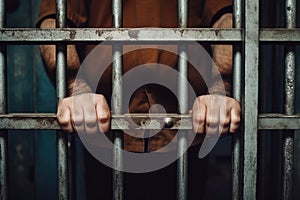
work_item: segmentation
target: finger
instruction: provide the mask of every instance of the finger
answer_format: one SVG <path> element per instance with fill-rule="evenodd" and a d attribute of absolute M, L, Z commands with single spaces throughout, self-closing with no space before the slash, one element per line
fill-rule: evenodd
<path fill-rule="evenodd" d="M 74 131 L 72 126 L 71 119 L 71 113 L 69 107 L 66 106 L 61 103 L 59 103 L 57 114 L 57 118 L 60 126 L 61 126 L 62 130 L 63 130 L 70 133 Z"/>
<path fill-rule="evenodd" d="M 72 111 L 71 114 L 71 118 L 74 129 L 80 134 L 81 132 L 81 134 L 85 132 L 84 125 L 84 116 L 82 106 L 79 104 L 75 104 L 77 105 L 73 105 Z"/>
<path fill-rule="evenodd" d="M 86 133 L 91 134 L 96 134 L 98 132 L 98 128 L 97 117 L 95 108 L 94 104 L 88 103 L 90 104 L 86 104 L 83 106 L 84 124 L 84 125 Z"/>
<path fill-rule="evenodd" d="M 219 105 L 214 103 L 213 98 L 210 98 L 207 103 L 209 104 L 207 105 L 206 106 L 206 123 L 205 130 L 207 135 L 211 136 L 215 136 L 219 135 L 219 125 L 220 109 Z"/>
<path fill-rule="evenodd" d="M 195 133 L 202 134 L 204 133 L 205 124 L 206 116 L 206 108 L 205 104 L 201 103 L 200 101 L 196 101 L 193 107 L 192 113 L 193 129 Z"/>
<path fill-rule="evenodd" d="M 237 132 L 240 126 L 240 113 L 241 111 L 239 106 L 232 108 L 231 111 L 231 117 L 230 115 L 231 119 L 229 132 L 230 131 L 232 133 L 233 133 Z"/>
<path fill-rule="evenodd" d="M 102 95 L 101 97 L 98 97 L 96 101 L 96 111 L 98 123 L 99 128 L 101 132 L 105 133 L 109 132 L 110 126 L 110 118 L 111 116 L 108 104 L 107 104 L 105 99 Z"/>
<path fill-rule="evenodd" d="M 228 134 L 229 130 L 230 122 L 230 113 L 231 109 L 226 106 L 222 106 L 221 108 L 220 106 L 220 112 L 219 117 L 220 115 L 219 131 L 221 132 L 221 136 L 222 135 Z"/>

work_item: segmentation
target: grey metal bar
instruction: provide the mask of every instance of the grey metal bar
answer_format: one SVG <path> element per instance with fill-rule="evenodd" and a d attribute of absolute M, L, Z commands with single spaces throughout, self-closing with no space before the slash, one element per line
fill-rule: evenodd
<path fill-rule="evenodd" d="M 236 134 L 232 136 L 232 199 L 237 200 L 242 198 L 241 178 L 241 134 Z M 241 48 L 240 44 L 239 46 L 236 45 L 232 48 L 234 49 L 233 72 L 233 97 L 240 102 L 241 102 L 242 80 L 241 64 L 242 58 L 241 52 Z M 234 28 L 238 28 L 238 29 L 242 28 L 242 1 L 240 0 L 235 0 L 233 3 L 233 24 Z"/>
<path fill-rule="evenodd" d="M 6 25 L 6 5 L 5 0 L 1 0 L 0 3 L 0 28 L 4 28 Z"/>
<path fill-rule="evenodd" d="M 300 120 L 299 115 L 293 115 L 273 114 L 260 114 L 259 117 L 258 125 L 259 129 L 264 130 L 284 130 L 282 129 L 289 130 L 296 130 L 300 128 Z"/>
<path fill-rule="evenodd" d="M 134 114 L 130 113 L 132 114 L 112 115 L 111 124 L 111 130 L 128 130 L 134 128 L 130 123 L 131 119 L 139 126 L 134 129 L 141 130 L 160 130 L 161 128 L 175 130 L 181 129 L 186 130 L 192 130 L 192 126 L 191 117 L 189 114 L 184 115 L 172 114 L 161 115 L 157 114 L 152 114 L 150 119 L 148 115 L 142 114 Z M 60 127 L 57 121 L 56 115 L 51 113 L 47 114 L 25 113 L 11 113 L 9 114 L 0 114 L 0 129 L 47 129 L 60 130 Z M 300 129 L 300 115 L 269 114 L 259 114 L 258 119 L 258 128 L 261 130 L 296 130 Z M 171 120 L 171 126 L 164 127 L 166 119 Z"/>
<path fill-rule="evenodd" d="M 244 108 L 244 147 L 243 149 L 244 153 L 243 186 L 243 199 L 256 199 L 257 173 L 257 133 L 258 125 L 257 127 L 258 109 L 258 76 L 259 54 L 259 0 L 245 0 L 245 68 L 245 75 Z"/>
<path fill-rule="evenodd" d="M 187 199 L 187 164 L 188 166 L 187 157 L 187 152 L 183 153 L 187 148 L 187 139 L 185 135 L 179 134 L 178 135 L 178 154 L 183 156 L 180 156 L 177 162 L 177 183 L 178 187 L 177 192 L 177 199 L 179 200 L 183 200 Z M 179 49 L 179 61 L 178 66 L 179 70 L 178 85 L 178 101 L 180 102 L 179 109 L 179 113 L 182 114 L 186 114 L 188 111 L 188 95 L 187 82 L 186 84 L 188 69 L 186 48 L 185 50 L 184 46 L 180 46 Z"/>
<path fill-rule="evenodd" d="M 187 156 L 188 158 L 188 152 L 184 152 L 187 148 L 187 140 L 186 135 L 182 134 L 178 134 L 178 145 L 177 147 L 178 155 L 182 155 L 178 158 L 177 163 L 177 200 L 186 200 L 188 195 L 187 193 L 188 165 Z M 178 110 L 180 114 L 187 114 L 188 110 L 188 89 L 186 80 L 188 79 L 188 75 L 187 48 L 185 45 L 179 45 L 178 50 L 179 55 L 178 60 L 178 72 L 179 70 L 178 79 L 178 94 L 179 108 Z M 178 0 L 178 26 L 181 28 L 187 28 L 188 24 L 188 0 Z"/>
<path fill-rule="evenodd" d="M 160 28 L 131 28 L 133 29 L 123 28 L 116 29 L 108 28 L 101 29 L 97 28 L 84 28 L 80 29 L 76 28 L 52 29 L 44 29 L 18 28 L 14 29 L 10 28 L 0 28 L 0 42 L 11 43 L 17 43 L 22 42 L 22 44 L 43 43 L 50 43 L 59 42 L 63 43 L 92 42 L 92 43 L 104 41 L 123 41 L 134 42 L 138 41 L 145 42 L 154 40 L 159 42 L 186 41 L 217 42 L 241 42 L 243 33 L 242 29 L 224 29 L 202 28 L 172 28 L 168 29 Z M 287 29 L 279 28 L 264 28 L 260 30 L 259 42 L 300 42 L 300 28 Z"/>
<path fill-rule="evenodd" d="M 178 0 L 178 27 L 183 28 L 187 28 L 188 24 L 188 0 Z"/>
<path fill-rule="evenodd" d="M 132 129 L 133 126 L 130 123 L 131 119 L 139 126 L 134 129 L 141 130 L 160 130 L 161 128 L 175 130 L 181 129 L 186 130 L 192 130 L 192 126 L 191 117 L 189 114 L 184 115 L 172 114 L 161 115 L 157 114 L 152 114 L 150 119 L 148 115 L 142 114 L 134 114 L 130 113 L 132 114 L 112 115 L 111 124 L 111 130 L 127 130 Z M 57 121 L 56 115 L 51 113 L 47 114 L 25 113 L 11 113 L 9 114 L 0 114 L 0 129 L 45 129 L 60 130 L 60 127 Z M 259 114 L 258 119 L 258 128 L 261 130 L 296 130 L 300 129 L 300 115 L 269 114 Z M 166 119 L 171 120 L 171 126 L 164 127 Z"/>
<path fill-rule="evenodd" d="M 282 176 L 282 199 L 288 200 L 293 198 L 293 177 L 294 141 L 294 131 L 284 131 L 282 142 L 283 147 L 282 151 L 283 155 Z M 286 47 L 285 70 L 285 113 L 289 115 L 295 114 L 294 113 L 295 84 L 295 46 Z M 286 0 L 286 26 L 288 29 L 295 28 L 296 24 L 296 0 Z"/>
<path fill-rule="evenodd" d="M 112 8 L 113 20 L 112 18 L 113 23 L 113 27 L 116 28 L 122 28 L 123 19 L 122 0 L 112 0 Z"/>
<path fill-rule="evenodd" d="M 8 163 L 7 154 L 7 131 L 0 131 L 0 198 L 4 200 L 8 198 L 7 174 L 7 161 Z M 7 99 L 6 82 L 7 79 L 6 74 L 6 47 L 5 45 L 1 45 L 0 50 L 0 113 L 4 115 L 7 111 L 7 106 L 6 97 Z M 6 24 L 6 13 L 5 0 L 0 0 L 0 28 L 2 28 L 7 25 Z"/>
<path fill-rule="evenodd" d="M 113 54 L 112 77 L 112 86 L 114 90 L 112 106 L 112 112 L 115 114 L 122 114 L 122 99 L 123 95 L 122 78 L 123 67 L 122 60 L 122 45 L 113 45 Z M 122 169 L 123 161 L 122 149 L 123 145 L 123 136 L 122 132 L 116 131 L 115 130 L 114 135 L 113 163 L 116 169 Z M 123 200 L 123 172 L 115 169 L 113 171 L 113 200 Z M 114 28 L 121 28 L 122 26 L 123 15 L 122 12 L 122 0 L 113 0 L 112 3 L 113 25 Z"/>
<path fill-rule="evenodd" d="M 173 28 L 169 29 L 163 28 L 134 28 L 130 29 L 126 28 L 117 28 L 119 29 L 107 28 L 102 29 L 96 28 L 84 28 L 80 29 L 76 28 L 52 29 L 40 29 L 20 28 L 16 29 L 6 28 L 0 30 L 0 42 L 21 42 L 25 44 L 28 43 L 55 42 L 89 42 L 112 41 L 151 41 L 156 40 L 160 42 L 175 41 L 200 41 L 207 42 L 207 40 L 213 41 L 230 42 L 241 41 L 242 30 L 238 29 L 223 29 L 201 28 L 192 28 L 188 29 L 184 28 Z M 294 34 L 297 34 L 296 30 Z"/>
<path fill-rule="evenodd" d="M 66 133 L 61 131 L 57 131 L 57 144 L 58 166 L 58 196 L 60 200 L 66 200 L 69 198 L 68 185 L 68 142 Z M 56 47 L 56 85 L 57 99 L 60 100 L 66 97 L 66 69 L 67 65 L 66 60 L 66 46 L 59 43 Z M 56 0 L 56 28 L 66 28 L 66 8 L 67 0 Z"/>
<path fill-rule="evenodd" d="M 291 29 L 295 28 L 296 26 L 296 0 L 286 0 L 286 28 Z"/>
<path fill-rule="evenodd" d="M 284 29 L 286 28 L 275 28 L 273 29 L 269 28 L 265 28 L 260 30 L 260 41 L 263 42 L 299 42 L 300 36 L 300 29 L 298 28 Z"/>
<path fill-rule="evenodd" d="M 114 114 L 121 114 L 122 110 L 122 79 L 121 81 L 122 73 L 122 48 L 123 47 L 114 45 L 113 48 L 113 69 L 112 73 L 113 79 L 113 84 L 112 84 L 115 91 L 113 98 L 114 99 L 112 103 L 112 110 Z M 123 160 L 122 156 L 121 151 L 123 144 L 123 134 L 119 132 L 114 132 L 114 150 L 113 159 L 115 167 L 120 169 L 123 164 Z M 117 170 L 113 170 L 113 199 L 118 200 L 124 199 L 123 198 L 123 174 L 121 171 Z"/>
<path fill-rule="evenodd" d="M 66 0 L 56 0 L 56 22 L 57 28 L 65 28 L 66 26 Z"/>

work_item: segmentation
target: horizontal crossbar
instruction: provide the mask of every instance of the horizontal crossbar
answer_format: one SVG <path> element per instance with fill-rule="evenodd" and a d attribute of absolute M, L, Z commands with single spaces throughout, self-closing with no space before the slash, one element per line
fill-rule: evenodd
<path fill-rule="evenodd" d="M 121 41 L 134 42 L 138 41 L 145 42 L 161 42 L 184 41 L 218 42 L 237 42 L 243 40 L 242 34 L 242 29 L 223 29 L 201 28 L 136 28 L 130 29 L 122 28 L 118 29 L 110 28 L 103 29 L 97 28 L 75 28 L 53 29 L 18 28 L 2 28 L 0 31 L 0 42 L 11 43 L 39 43 L 48 42 L 52 43 L 63 42 L 67 43 L 84 42 L 90 42 L 94 43 L 104 41 Z M 277 28 L 272 29 L 268 28 L 269 29 L 261 29 L 260 34 L 260 41 L 265 42 L 300 42 L 300 29 L 291 29 Z"/>
<path fill-rule="evenodd" d="M 300 115 L 294 115 L 276 114 L 263 114 L 259 115 L 258 125 L 259 129 L 270 130 L 293 130 L 300 129 Z"/>
<path fill-rule="evenodd" d="M 0 29 L 1 33 L 0 42 L 22 42 L 26 43 L 41 42 L 90 42 L 113 41 L 158 41 L 162 42 L 173 41 L 208 41 L 206 40 L 215 41 L 241 41 L 241 30 L 237 29 L 191 29 L 169 28 L 139 28 L 129 29 L 123 28 L 117 29 L 109 28 L 105 29 L 93 28 L 84 28 L 46 29 L 18 29 L 7 28 L 3 29 Z"/>
<path fill-rule="evenodd" d="M 187 130 L 192 129 L 191 116 L 189 115 L 167 114 L 163 115 L 159 114 L 151 114 L 151 120 L 148 114 L 126 114 L 122 115 L 112 115 L 111 128 L 113 130 L 143 129 L 158 130 L 162 128 L 167 129 L 180 129 Z M 55 114 L 45 114 L 24 113 L 20 114 L 12 114 L 0 115 L 0 129 L 49 129 L 60 130 Z M 281 130 L 285 129 L 293 130 L 300 129 L 300 115 L 295 115 L 271 114 L 259 114 L 258 125 L 260 130 Z M 134 125 L 131 121 L 135 122 L 138 125 Z"/>

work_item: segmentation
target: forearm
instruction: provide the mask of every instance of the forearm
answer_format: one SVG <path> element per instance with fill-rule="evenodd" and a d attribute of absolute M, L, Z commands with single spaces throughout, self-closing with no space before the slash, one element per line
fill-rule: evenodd
<path fill-rule="evenodd" d="M 218 81 L 210 88 L 209 89 L 210 92 L 214 93 L 218 93 L 222 92 L 222 91 L 225 86 L 225 91 L 227 96 L 231 96 L 232 86 L 232 45 L 227 45 L 221 44 L 223 45 L 212 45 L 212 54 L 214 62 L 217 66 L 217 70 L 213 70 L 212 75 L 212 79 L 215 80 L 219 72 L 223 80 L 223 82 Z M 213 28 L 232 28 L 232 15 L 231 13 L 227 13 L 222 16 L 219 20 L 214 23 Z"/>
<path fill-rule="evenodd" d="M 77 72 L 81 64 L 80 61 L 75 45 L 68 45 L 67 48 L 67 78 L 68 94 L 72 96 L 73 95 L 86 92 L 91 92 L 90 88 L 86 82 L 82 80 L 79 80 L 75 82 Z M 54 82 L 55 78 L 56 68 L 56 50 L 55 45 L 40 45 L 41 54 L 44 62 L 45 63 L 45 67 L 48 74 L 52 81 Z M 42 22 L 40 27 L 45 29 L 49 29 L 57 27 L 56 26 L 56 24 L 55 19 L 47 19 Z"/>

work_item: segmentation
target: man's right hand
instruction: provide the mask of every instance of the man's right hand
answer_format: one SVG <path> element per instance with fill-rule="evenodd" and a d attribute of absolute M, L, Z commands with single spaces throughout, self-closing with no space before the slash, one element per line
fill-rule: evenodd
<path fill-rule="evenodd" d="M 68 132 L 72 132 L 76 131 L 81 133 L 85 132 L 89 134 L 93 134 L 99 132 L 99 131 L 105 133 L 109 131 L 110 127 L 110 121 L 111 113 L 109 107 L 105 98 L 103 95 L 90 93 L 81 94 L 65 98 L 60 101 L 58 105 L 57 116 L 58 121 L 60 125 L 63 130 Z"/>

